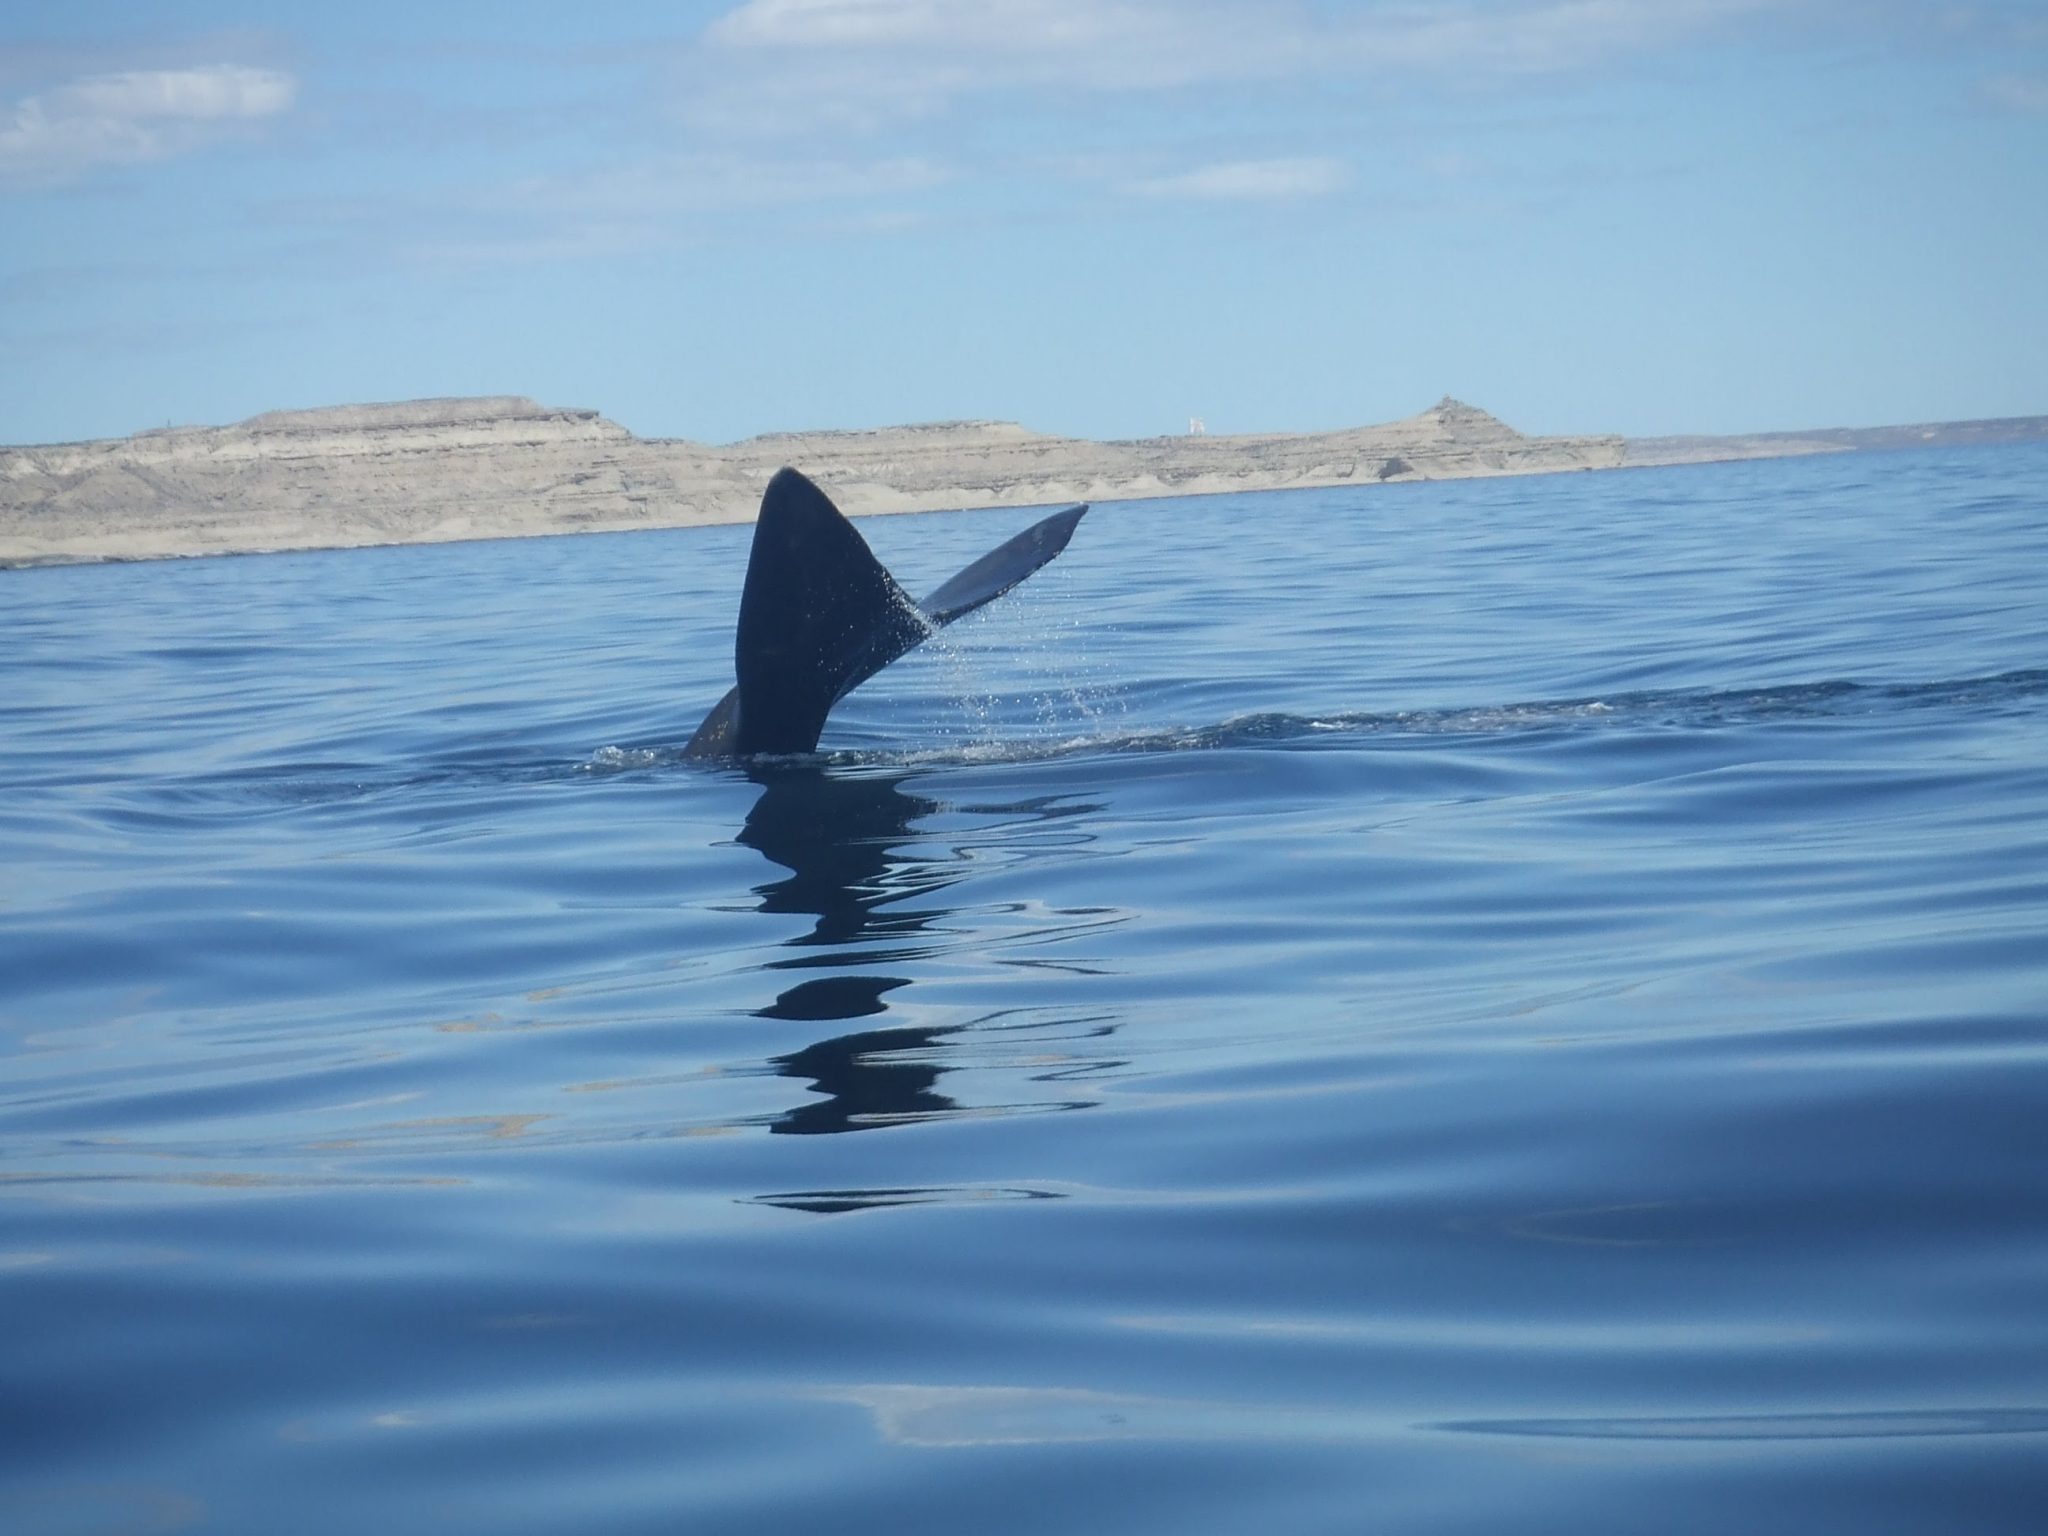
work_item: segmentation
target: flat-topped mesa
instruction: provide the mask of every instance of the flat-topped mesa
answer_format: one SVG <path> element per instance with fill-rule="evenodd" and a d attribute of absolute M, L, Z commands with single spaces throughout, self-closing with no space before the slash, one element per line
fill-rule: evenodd
<path fill-rule="evenodd" d="M 225 459 L 325 457 L 442 452 L 630 441 L 630 432 L 591 409 L 544 406 L 526 397 L 500 396 L 472 398 L 446 398 L 269 412 L 225 428 L 199 430 L 209 456 Z"/>
<path fill-rule="evenodd" d="M 278 460 L 341 460 L 370 456 L 630 441 L 630 432 L 591 409 L 546 407 L 522 396 L 432 399 L 267 412 L 230 426 L 157 428 L 124 438 L 0 451 L 0 479 L 36 473 L 68 477 L 107 465 L 148 468 L 210 462 L 223 464 Z"/>
<path fill-rule="evenodd" d="M 356 404 L 269 411 L 250 418 L 229 429 L 253 432 L 373 430 L 411 429 L 486 423 L 587 422 L 602 420 L 596 410 L 544 406 L 529 397 L 528 396 L 436 397 L 394 402 Z"/>

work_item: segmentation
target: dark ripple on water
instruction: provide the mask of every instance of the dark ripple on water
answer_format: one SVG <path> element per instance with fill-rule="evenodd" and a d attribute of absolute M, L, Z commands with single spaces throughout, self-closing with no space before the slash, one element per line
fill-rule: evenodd
<path fill-rule="evenodd" d="M 10 574 L 0 721 L 0 1318 L 0 1522 L 7 1529 L 582 1530 L 2025 1530 L 2046 1502 L 2048 1054 L 2048 456 L 2024 448 L 1101 507 L 1045 575 L 846 701 L 819 756 L 743 766 L 683 760 L 693 710 L 722 691 L 743 530 Z M 916 585 L 987 544 L 992 515 L 882 520 L 870 536 Z"/>

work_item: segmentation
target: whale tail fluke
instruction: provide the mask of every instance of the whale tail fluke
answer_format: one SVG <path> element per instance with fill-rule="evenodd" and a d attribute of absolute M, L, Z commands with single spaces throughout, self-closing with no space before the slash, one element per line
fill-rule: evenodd
<path fill-rule="evenodd" d="M 828 713 L 840 698 L 938 629 L 1003 594 L 1052 559 L 1065 547 L 1086 507 L 1077 506 L 1049 516 L 966 567 L 920 604 L 913 602 L 826 495 L 798 471 L 785 467 L 773 477 L 764 495 L 745 580 L 735 642 L 736 685 L 708 715 L 685 749 L 691 756 L 737 756 L 814 751 Z"/>
<path fill-rule="evenodd" d="M 1064 550 L 1087 507 L 1079 504 L 1044 518 L 964 568 L 921 602 L 919 607 L 935 627 L 947 625 L 1009 591 Z"/>

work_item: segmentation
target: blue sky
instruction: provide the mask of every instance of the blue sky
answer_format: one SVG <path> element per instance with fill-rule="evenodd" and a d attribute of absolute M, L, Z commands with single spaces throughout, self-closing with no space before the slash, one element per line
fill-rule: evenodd
<path fill-rule="evenodd" d="M 725 441 L 766 431 L 986 416 L 1084 435 L 1317 429 L 1396 418 L 1452 392 L 1529 431 L 1734 431 L 2048 412 L 2048 2 L 2029 0 L 763 0 L 657 4 L 75 4 L 0 15 L 0 442 L 60 441 L 316 404 L 507 392 L 600 409 L 641 434 Z"/>

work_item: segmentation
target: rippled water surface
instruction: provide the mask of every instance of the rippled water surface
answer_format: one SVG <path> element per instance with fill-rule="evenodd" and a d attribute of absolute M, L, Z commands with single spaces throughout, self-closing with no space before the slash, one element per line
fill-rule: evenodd
<path fill-rule="evenodd" d="M 749 768 L 684 762 L 678 748 L 726 684 L 746 529 L 0 573 L 0 1525 L 6 1532 L 2013 1532 L 2043 1529 L 2048 1455 L 2048 451 L 2023 447 L 1099 506 L 1052 568 L 845 701 L 817 758 Z M 917 591 L 1029 520 L 988 513 L 870 520 L 868 538 Z"/>

